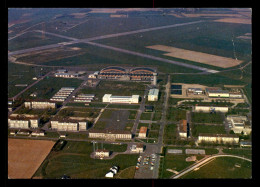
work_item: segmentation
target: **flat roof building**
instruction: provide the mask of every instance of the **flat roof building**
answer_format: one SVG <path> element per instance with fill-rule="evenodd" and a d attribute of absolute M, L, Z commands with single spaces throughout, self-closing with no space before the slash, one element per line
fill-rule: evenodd
<path fill-rule="evenodd" d="M 195 105 L 194 110 L 196 112 L 213 112 L 211 111 L 220 112 L 224 112 L 222 113 L 228 112 L 228 107 L 223 107 L 211 106 Z"/>
<path fill-rule="evenodd" d="M 112 96 L 112 94 L 105 94 L 102 99 L 103 102 L 116 103 L 130 103 L 128 104 L 134 103 L 138 103 L 139 101 L 139 95 L 125 96 Z"/>
<path fill-rule="evenodd" d="M 187 120 L 180 120 L 179 127 L 179 136 L 182 138 L 187 138 L 188 136 L 187 129 L 188 131 L 187 126 Z"/>
<path fill-rule="evenodd" d="M 144 145 L 140 143 L 136 144 L 135 144 L 130 147 L 131 152 L 143 153 L 144 149 Z"/>
<path fill-rule="evenodd" d="M 159 89 L 150 89 L 148 95 L 148 101 L 158 101 Z"/>
<path fill-rule="evenodd" d="M 110 130 L 106 129 L 102 130 L 96 129 L 93 129 L 89 130 L 89 138 L 100 138 L 108 140 L 125 139 L 132 139 L 132 133 L 130 131 L 118 130 Z"/>
<path fill-rule="evenodd" d="M 144 126 L 142 126 L 141 128 L 140 126 L 139 135 L 138 137 L 142 138 L 146 138 L 147 134 L 147 132 L 148 128 Z"/>
<path fill-rule="evenodd" d="M 214 143 L 218 143 L 222 144 L 222 143 L 224 144 L 229 143 L 233 144 L 234 143 L 239 143 L 239 137 L 237 135 L 233 134 L 212 134 L 204 133 L 200 133 L 198 137 L 198 143 L 205 142 Z"/>

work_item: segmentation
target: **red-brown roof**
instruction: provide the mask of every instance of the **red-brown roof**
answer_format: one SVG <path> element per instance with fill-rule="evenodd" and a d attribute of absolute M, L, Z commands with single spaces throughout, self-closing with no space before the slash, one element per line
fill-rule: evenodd
<path fill-rule="evenodd" d="M 146 133 L 147 131 L 147 127 L 143 126 L 140 128 L 139 134 L 140 133 Z"/>
<path fill-rule="evenodd" d="M 187 132 L 187 120 L 181 120 L 180 123 L 180 127 L 179 125 L 180 129 L 178 129 L 182 132 Z"/>

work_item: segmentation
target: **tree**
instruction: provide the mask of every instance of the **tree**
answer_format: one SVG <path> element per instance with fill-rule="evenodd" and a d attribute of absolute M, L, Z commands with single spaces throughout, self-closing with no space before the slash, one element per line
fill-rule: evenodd
<path fill-rule="evenodd" d="M 233 130 L 231 130 L 230 129 L 229 134 L 235 134 Z"/>

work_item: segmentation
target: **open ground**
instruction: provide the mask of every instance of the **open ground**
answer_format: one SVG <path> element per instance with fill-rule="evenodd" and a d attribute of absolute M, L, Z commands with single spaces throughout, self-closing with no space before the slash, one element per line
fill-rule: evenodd
<path fill-rule="evenodd" d="M 147 48 L 163 51 L 168 52 L 170 52 L 163 55 L 165 55 L 182 59 L 184 59 L 201 63 L 219 67 L 224 68 L 226 68 L 236 66 L 242 63 L 244 61 L 229 58 L 213 55 L 199 52 L 195 51 L 187 50 L 173 47 L 169 46 L 161 45 L 155 45 L 151 46 L 147 46 Z"/>
<path fill-rule="evenodd" d="M 9 137 L 8 142 L 8 177 L 12 179 L 30 179 L 44 160 L 49 153 L 55 142 L 51 141 L 41 140 L 30 140 L 14 139 L 10 139 Z"/>

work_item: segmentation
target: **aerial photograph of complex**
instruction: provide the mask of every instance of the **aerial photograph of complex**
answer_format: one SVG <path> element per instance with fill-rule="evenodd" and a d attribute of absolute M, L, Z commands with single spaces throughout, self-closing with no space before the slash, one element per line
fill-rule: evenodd
<path fill-rule="evenodd" d="M 252 18 L 252 8 L 8 8 L 8 125 L 8 147 L 8 179 L 225 179 L 252 179 Z"/>

